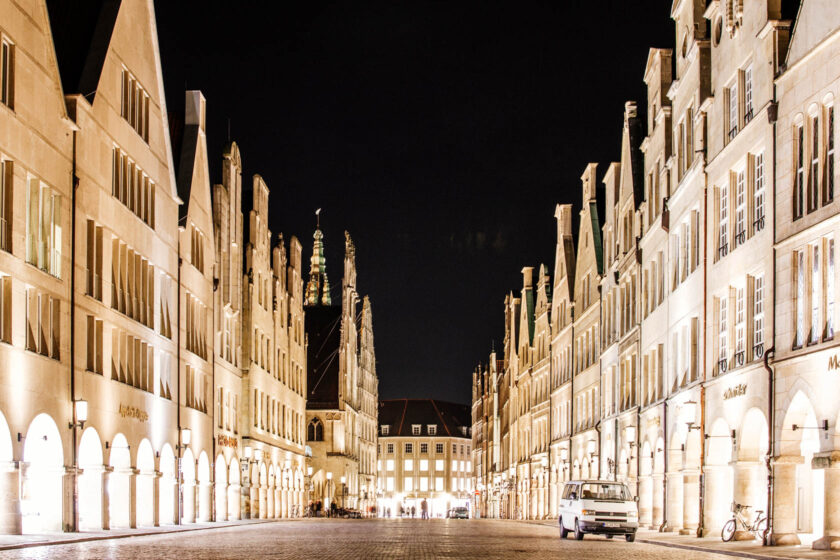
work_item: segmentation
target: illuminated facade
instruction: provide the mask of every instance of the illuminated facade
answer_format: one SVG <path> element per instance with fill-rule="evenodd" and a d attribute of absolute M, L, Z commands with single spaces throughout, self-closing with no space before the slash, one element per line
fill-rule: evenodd
<path fill-rule="evenodd" d="M 426 501 L 429 517 L 445 517 L 452 507 L 472 507 L 473 477 L 470 426 L 470 410 L 468 406 L 426 399 L 381 400 L 379 412 L 379 457 L 377 463 L 379 489 L 377 503 L 378 516 L 383 517 L 412 516 L 421 517 L 422 501 Z"/>
<path fill-rule="evenodd" d="M 306 499 L 304 469 L 305 368 L 300 245 L 293 237 L 287 251 L 282 239 L 272 247 L 267 227 L 267 189 L 257 191 L 258 216 L 248 216 L 262 226 L 247 240 L 242 221 L 241 159 L 235 143 L 225 149 L 222 184 L 211 190 L 205 130 L 206 101 L 199 91 L 186 92 L 184 115 L 169 116 L 164 95 L 153 2 L 93 3 L 82 10 L 61 2 L 0 3 L 0 122 L 0 360 L 5 366 L 0 373 L 0 532 L 10 533 L 128 528 L 254 517 L 288 517 L 301 514 Z M 259 326 L 269 336 L 264 362 L 254 367 L 251 331 L 256 303 L 262 304 Z M 252 390 L 257 387 L 270 398 L 253 405 Z"/>
<path fill-rule="evenodd" d="M 558 484 L 570 478 L 622 479 L 639 498 L 640 524 L 656 529 L 700 536 L 719 532 L 734 502 L 771 513 L 771 544 L 807 543 L 820 550 L 840 547 L 840 479 L 838 475 L 836 374 L 840 366 L 835 340 L 836 132 L 834 110 L 840 79 L 835 61 L 840 55 L 840 16 L 824 3 L 804 0 L 792 30 L 777 1 L 675 0 L 671 11 L 678 49 L 651 49 L 644 72 L 648 92 L 646 132 L 633 101 L 625 105 L 620 162 L 611 164 L 603 176 L 605 209 L 595 195 L 595 166 L 587 166 L 576 257 L 573 250 L 568 206 L 557 207 L 558 235 L 550 305 L 550 448 L 545 458 L 535 421 L 544 405 L 533 376 L 542 341 L 523 335 L 531 320 L 529 269 L 521 297 L 505 299 L 505 356 L 474 373 L 473 404 L 476 510 L 493 517 L 556 516 Z M 546 458 L 550 477 L 547 510 L 542 509 L 538 468 Z"/>

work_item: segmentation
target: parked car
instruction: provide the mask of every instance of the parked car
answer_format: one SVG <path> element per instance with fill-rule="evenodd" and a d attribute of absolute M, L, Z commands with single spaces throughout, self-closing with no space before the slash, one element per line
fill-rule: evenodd
<path fill-rule="evenodd" d="M 361 512 L 358 510 L 346 508 L 338 508 L 336 511 L 336 516 L 342 518 L 348 519 L 350 518 L 354 519 L 358 519 L 362 518 Z"/>
<path fill-rule="evenodd" d="M 447 518 L 464 519 L 469 519 L 469 511 L 467 507 L 454 507 L 449 510 L 447 514 Z"/>
<path fill-rule="evenodd" d="M 560 537 L 565 538 L 571 531 L 577 540 L 582 540 L 585 533 L 602 534 L 610 538 L 616 535 L 624 535 L 628 542 L 633 542 L 638 525 L 638 516 L 637 499 L 632 496 L 625 484 L 613 481 L 592 480 L 568 481 L 564 487 L 559 504 L 559 517 Z"/>

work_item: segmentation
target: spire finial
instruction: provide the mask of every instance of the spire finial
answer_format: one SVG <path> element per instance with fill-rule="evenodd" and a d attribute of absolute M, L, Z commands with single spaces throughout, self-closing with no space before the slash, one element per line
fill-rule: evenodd
<path fill-rule="evenodd" d="M 316 229 L 320 229 L 320 216 L 321 208 L 317 208 L 315 212 L 316 218 Z"/>

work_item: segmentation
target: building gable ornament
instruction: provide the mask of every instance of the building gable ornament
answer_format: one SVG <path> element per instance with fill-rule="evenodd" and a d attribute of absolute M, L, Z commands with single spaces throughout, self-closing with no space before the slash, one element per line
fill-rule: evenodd
<path fill-rule="evenodd" d="M 726 400 L 737 397 L 742 396 L 746 394 L 747 388 L 747 384 L 739 384 L 729 388 L 723 393 L 723 399 Z"/>

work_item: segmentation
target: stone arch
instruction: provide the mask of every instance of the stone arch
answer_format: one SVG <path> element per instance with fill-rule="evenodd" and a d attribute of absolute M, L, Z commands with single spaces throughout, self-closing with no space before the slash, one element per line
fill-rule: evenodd
<path fill-rule="evenodd" d="M 227 511 L 229 520 L 237 520 L 241 518 L 241 486 L 240 463 L 238 457 L 233 456 L 228 467 L 228 490 L 227 503 L 228 507 Z"/>
<path fill-rule="evenodd" d="M 704 525 L 711 532 L 716 532 L 731 517 L 730 508 L 733 497 L 733 470 L 731 465 L 733 450 L 733 444 L 730 427 L 724 418 L 717 418 L 712 424 L 706 444 L 705 491 Z"/>
<path fill-rule="evenodd" d="M 109 465 L 112 470 L 108 476 L 109 511 L 110 523 L 111 528 L 131 528 L 131 499 L 130 476 L 132 476 L 130 447 L 124 434 L 118 433 L 110 444 Z"/>
<path fill-rule="evenodd" d="M 268 492 L 268 476 L 266 464 L 261 461 L 258 466 L 258 478 L 259 484 L 258 497 L 259 503 L 258 508 L 259 518 L 267 518 L 268 516 L 267 506 Z"/>
<path fill-rule="evenodd" d="M 214 475 L 215 489 L 215 521 L 228 521 L 228 507 L 227 503 L 228 495 L 228 466 L 222 453 L 219 453 L 214 461 L 215 477 Z"/>
<path fill-rule="evenodd" d="M 752 408 L 747 411 L 742 422 L 740 431 L 736 435 L 738 446 L 738 461 L 752 461 L 754 462 L 763 461 L 768 451 L 768 428 L 767 421 L 763 412 L 757 408 Z"/>
<path fill-rule="evenodd" d="M 818 420 L 811 400 L 803 390 L 797 390 L 791 399 L 782 421 L 780 443 L 780 455 L 793 464 L 793 493 L 775 501 L 778 507 L 787 502 L 791 505 L 790 511 L 795 512 L 795 517 L 781 524 L 791 527 L 791 532 L 812 534 L 816 537 L 822 535 L 825 497 L 823 487 L 823 472 L 812 470 L 812 460 L 815 453 L 819 452 L 821 430 L 816 429 Z M 773 528 L 780 533 L 788 531 L 778 531 L 778 526 Z M 774 521 L 781 516 L 775 515 Z"/>
<path fill-rule="evenodd" d="M 198 458 L 197 478 L 198 486 L 198 516 L 197 520 L 200 522 L 206 522 L 212 520 L 212 485 L 210 463 L 206 451 L 201 451 Z"/>
<path fill-rule="evenodd" d="M 32 420 L 27 431 L 24 444 L 23 455 L 25 466 L 21 499 L 23 533 L 31 533 L 47 531 L 60 531 L 63 527 L 63 494 L 64 454 L 60 433 L 53 419 L 47 414 L 41 413 Z"/>
<path fill-rule="evenodd" d="M 177 492 L 176 463 L 174 453 L 169 443 L 165 443 L 160 451 L 159 468 L 161 474 L 159 485 L 159 524 L 173 524 L 176 522 L 177 502 Z"/>
<path fill-rule="evenodd" d="M 136 465 L 138 473 L 136 480 L 136 520 L 137 526 L 155 526 L 155 513 L 154 492 L 156 475 L 155 470 L 155 460 L 153 448 L 149 440 L 144 438 L 138 446 Z"/>
<path fill-rule="evenodd" d="M 103 491 L 105 471 L 101 439 L 94 427 L 88 427 L 83 432 L 79 444 L 78 463 L 82 472 L 78 478 L 78 527 L 80 531 L 94 531 L 103 529 Z"/>
<path fill-rule="evenodd" d="M 0 463 L 5 463 L 13 461 L 13 456 L 14 456 L 9 426 L 1 410 L 0 412 Z"/>
<path fill-rule="evenodd" d="M 188 447 L 184 452 L 181 461 L 181 474 L 183 482 L 181 491 L 183 507 L 181 511 L 182 523 L 194 523 L 196 519 L 196 462 L 192 450 Z"/>

